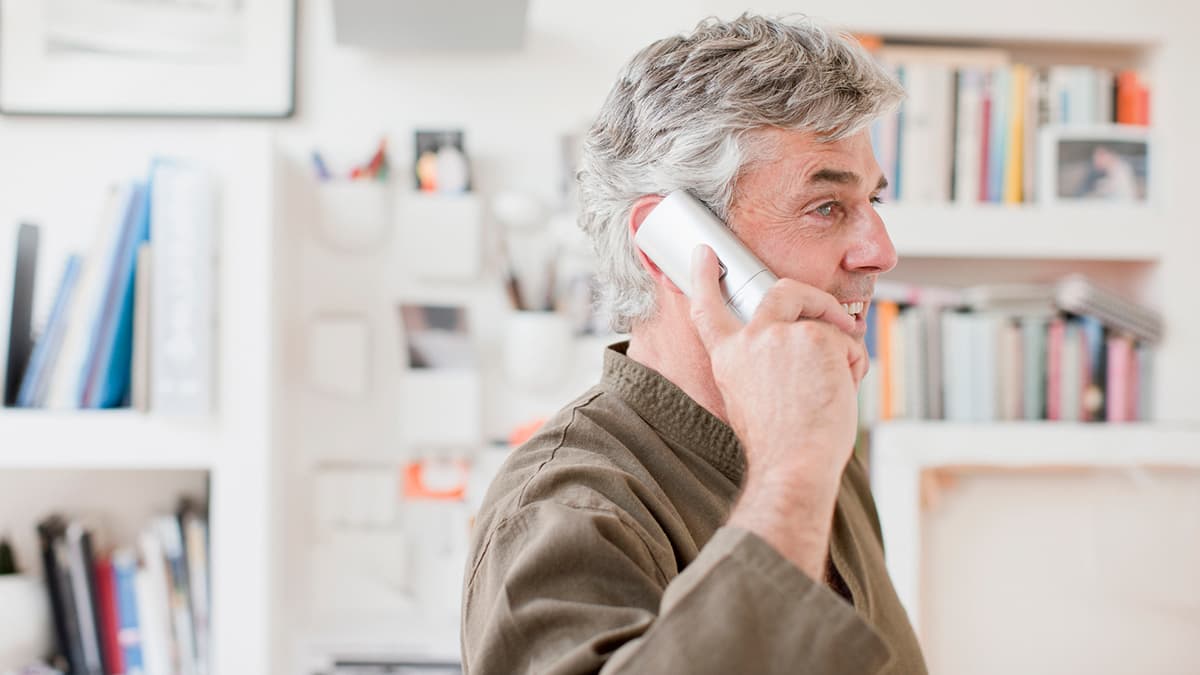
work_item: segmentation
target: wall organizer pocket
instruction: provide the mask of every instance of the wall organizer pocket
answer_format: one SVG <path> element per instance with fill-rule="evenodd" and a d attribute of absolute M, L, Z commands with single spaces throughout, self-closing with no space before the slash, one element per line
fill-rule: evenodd
<path fill-rule="evenodd" d="M 387 240 L 392 226 L 393 203 L 391 186 L 386 182 L 365 180 L 352 181 L 344 180 L 321 182 L 316 186 L 318 209 L 316 221 L 319 239 L 334 250 L 349 254 L 366 254 L 381 252 Z"/>

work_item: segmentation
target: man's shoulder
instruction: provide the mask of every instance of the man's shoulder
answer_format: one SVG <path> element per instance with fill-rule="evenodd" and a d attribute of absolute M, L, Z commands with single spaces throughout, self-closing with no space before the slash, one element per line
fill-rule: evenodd
<path fill-rule="evenodd" d="M 512 451 L 495 478 L 484 501 L 484 511 L 513 512 L 536 501 L 549 500 L 580 506 L 593 505 L 597 497 L 612 498 L 614 479 L 639 473 L 640 463 L 632 446 L 651 440 L 652 430 L 617 396 L 598 386 L 591 389 L 550 417 L 530 439 Z"/>

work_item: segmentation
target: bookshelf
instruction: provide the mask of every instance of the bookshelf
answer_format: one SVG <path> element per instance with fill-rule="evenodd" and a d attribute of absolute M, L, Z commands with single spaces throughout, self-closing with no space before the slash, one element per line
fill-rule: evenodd
<path fill-rule="evenodd" d="M 880 209 L 900 258 L 1067 260 L 1152 263 L 1162 258 L 1164 242 L 1160 213 L 1149 208 L 1135 207 L 1063 206 L 1058 207 L 990 205 L 923 205 L 886 204 Z M 1137 223 L 1139 236 L 1132 240 L 1128 235 L 1131 223 Z"/>
<path fill-rule="evenodd" d="M 171 513 L 179 496 L 207 497 L 212 640 L 209 660 L 213 673 L 271 672 L 274 578 L 271 573 L 277 533 L 271 526 L 274 507 L 272 396 L 275 286 L 272 273 L 274 236 L 273 135 L 267 127 L 228 122 L 95 120 L 66 123 L 54 120 L 0 118 L 0 136 L 6 148 L 0 175 L 9 197 L 0 207 L 0 218 L 9 223 L 28 217 L 41 224 L 45 244 L 40 261 L 48 272 L 37 280 L 40 287 L 56 285 L 61 256 L 89 242 L 96 219 L 91 195 L 115 179 L 145 175 L 151 157 L 166 155 L 207 167 L 217 190 L 214 340 L 216 360 L 209 365 L 216 388 L 211 415 L 175 418 L 129 410 L 0 410 L 0 506 L 5 531 L 12 533 L 23 572 L 41 575 L 34 523 L 54 511 L 98 523 L 104 542 L 128 546 L 152 516 Z"/>
<path fill-rule="evenodd" d="M 0 470 L 25 469 L 72 468 L 140 470 L 145 469 L 182 469 L 211 470 L 218 465 L 219 438 L 209 423 L 174 423 L 133 411 L 90 411 L 70 412 L 34 410 L 28 411 L 3 410 L 0 414 L 0 428 L 8 439 L 36 439 L 36 443 L 26 445 L 17 443 L 0 454 Z"/>

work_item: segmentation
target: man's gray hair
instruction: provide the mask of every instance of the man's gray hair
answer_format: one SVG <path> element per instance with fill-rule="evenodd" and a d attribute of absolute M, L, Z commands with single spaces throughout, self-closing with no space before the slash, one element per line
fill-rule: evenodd
<path fill-rule="evenodd" d="M 631 209 L 638 197 L 686 188 L 726 220 L 739 172 L 770 150 L 752 142 L 751 132 L 768 127 L 810 132 L 825 142 L 855 134 L 898 106 L 904 95 L 899 83 L 851 38 L 829 32 L 804 19 L 792 21 L 745 15 L 726 23 L 712 18 L 701 22 L 691 34 L 661 39 L 642 50 L 625 66 L 585 139 L 580 169 L 580 225 L 592 241 L 599 259 L 602 306 L 609 312 L 614 330 L 626 333 L 634 324 L 654 316 L 654 283 L 637 259 L 628 226 Z"/>

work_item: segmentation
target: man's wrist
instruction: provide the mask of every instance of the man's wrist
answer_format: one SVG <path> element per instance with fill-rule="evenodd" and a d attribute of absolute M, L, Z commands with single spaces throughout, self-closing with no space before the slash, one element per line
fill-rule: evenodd
<path fill-rule="evenodd" d="M 758 480 L 750 477 L 729 519 L 728 524 L 754 532 L 805 573 L 818 582 L 823 579 L 828 551 L 836 493 L 823 486 L 806 487 L 772 479 Z"/>

